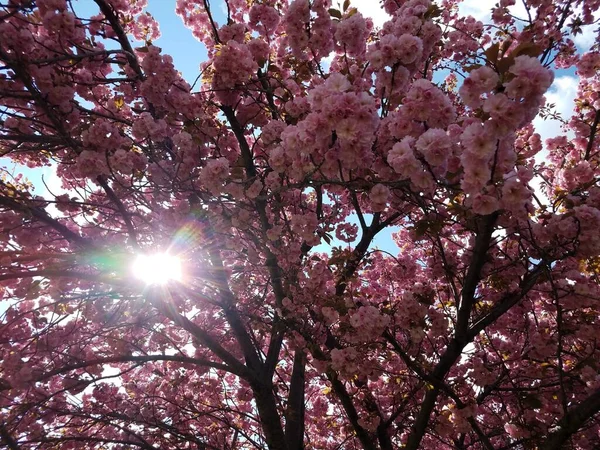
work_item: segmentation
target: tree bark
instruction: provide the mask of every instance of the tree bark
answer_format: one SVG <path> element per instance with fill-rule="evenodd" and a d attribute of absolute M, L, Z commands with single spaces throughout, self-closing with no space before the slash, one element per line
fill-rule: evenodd
<path fill-rule="evenodd" d="M 288 450 L 302 450 L 304 441 L 305 397 L 305 372 L 306 356 L 302 350 L 298 349 L 295 353 L 288 400 L 287 410 L 285 415 L 286 421 L 285 430 L 285 434 Z"/>
<path fill-rule="evenodd" d="M 270 387 L 270 382 L 266 385 L 262 383 L 252 382 L 251 386 L 258 411 L 261 424 L 264 433 L 267 446 L 269 450 L 288 450 L 286 439 L 273 393 Z"/>

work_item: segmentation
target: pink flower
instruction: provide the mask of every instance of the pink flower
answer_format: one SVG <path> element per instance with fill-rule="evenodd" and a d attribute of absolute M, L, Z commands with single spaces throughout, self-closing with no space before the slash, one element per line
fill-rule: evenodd
<path fill-rule="evenodd" d="M 398 58 L 401 63 L 406 65 L 411 64 L 421 57 L 423 48 L 422 42 L 420 38 L 407 34 L 403 34 L 398 40 L 397 47 L 398 45 L 396 54 Z"/>
<path fill-rule="evenodd" d="M 516 76 L 514 79 L 505 85 L 507 94 L 511 98 L 519 100 L 519 99 L 533 97 L 543 94 L 551 85 L 554 77 L 552 72 L 546 68 L 535 58 L 526 55 L 522 55 L 515 58 L 514 64 L 510 67 L 509 71 Z"/>
<path fill-rule="evenodd" d="M 492 118 L 497 119 L 502 119 L 509 115 L 513 104 L 504 94 L 495 94 L 490 96 L 484 101 L 483 110 L 489 114 Z"/>
<path fill-rule="evenodd" d="M 219 193 L 223 183 L 229 174 L 229 163 L 226 158 L 217 158 L 219 159 L 210 160 L 202 170 L 200 177 L 204 185 L 215 194 Z"/>
<path fill-rule="evenodd" d="M 371 204 L 373 211 L 378 212 L 383 211 L 386 207 L 390 194 L 390 189 L 386 186 L 381 184 L 377 184 L 371 189 L 369 197 L 371 201 Z"/>
<path fill-rule="evenodd" d="M 274 32 L 280 21 L 280 16 L 276 9 L 268 5 L 258 4 L 254 4 L 249 12 L 249 23 L 251 27 L 262 35 L 267 36 Z"/>
<path fill-rule="evenodd" d="M 359 12 L 349 17 L 345 18 L 337 24 L 335 33 L 335 37 L 341 47 L 349 56 L 356 57 L 364 55 L 366 48 L 366 38 L 369 32 L 367 28 L 367 24 L 364 18 Z"/>
<path fill-rule="evenodd" d="M 499 202 L 495 197 L 479 193 L 472 196 L 471 201 L 473 211 L 478 214 L 483 215 L 488 215 L 498 210 L 499 208 Z"/>
<path fill-rule="evenodd" d="M 473 123 L 465 128 L 461 136 L 461 142 L 465 149 L 465 159 L 474 158 L 484 161 L 488 160 L 492 156 L 496 146 L 496 141 L 486 130 L 480 123 Z"/>
<path fill-rule="evenodd" d="M 473 84 L 476 89 L 481 92 L 488 92 L 492 90 L 497 86 L 499 79 L 498 74 L 491 68 L 487 66 L 483 66 L 474 70 L 470 72 L 468 78 Z"/>
<path fill-rule="evenodd" d="M 405 178 L 410 178 L 411 175 L 422 170 L 422 165 L 416 158 L 412 147 L 415 141 L 413 137 L 407 137 L 396 143 L 388 154 L 387 161 L 394 170 Z"/>
<path fill-rule="evenodd" d="M 428 163 L 434 166 L 440 166 L 446 163 L 452 146 L 450 139 L 444 130 L 434 128 L 430 128 L 420 136 L 416 143 L 416 149 L 420 151 Z"/>
<path fill-rule="evenodd" d="M 591 51 L 584 54 L 580 59 L 577 65 L 577 72 L 581 77 L 588 78 L 595 77 L 600 69 L 600 52 L 595 51 Z"/>

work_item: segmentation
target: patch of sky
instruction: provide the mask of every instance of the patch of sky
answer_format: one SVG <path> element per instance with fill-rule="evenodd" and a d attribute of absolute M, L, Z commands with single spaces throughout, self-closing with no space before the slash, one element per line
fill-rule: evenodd
<path fill-rule="evenodd" d="M 331 254 L 332 250 L 337 247 L 344 249 L 352 249 L 360 240 L 362 233 L 357 214 L 352 214 L 347 218 L 347 222 L 355 225 L 360 229 L 356 239 L 350 243 L 342 241 L 336 238 L 334 233 L 330 233 L 331 238 L 328 243 L 322 239 L 320 244 L 312 248 L 312 253 L 324 253 Z M 399 249 L 393 238 L 393 234 L 401 230 L 400 226 L 390 226 L 383 230 L 375 236 L 369 247 L 369 252 L 377 249 L 397 255 Z M 366 224 L 370 225 L 373 219 L 373 214 L 363 214 Z"/>

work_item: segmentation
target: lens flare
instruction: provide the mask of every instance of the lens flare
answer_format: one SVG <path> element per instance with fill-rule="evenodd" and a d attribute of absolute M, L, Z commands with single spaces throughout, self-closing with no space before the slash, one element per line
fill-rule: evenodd
<path fill-rule="evenodd" d="M 159 253 L 147 255 L 139 255 L 133 265 L 132 270 L 135 277 L 147 284 L 153 284 L 162 285 L 172 281 L 181 281 L 182 277 L 182 265 L 180 259 L 176 256 L 170 255 L 166 253 Z"/>

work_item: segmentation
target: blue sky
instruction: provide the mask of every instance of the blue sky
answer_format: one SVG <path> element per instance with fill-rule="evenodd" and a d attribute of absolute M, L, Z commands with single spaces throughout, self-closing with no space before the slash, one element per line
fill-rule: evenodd
<path fill-rule="evenodd" d="M 181 18 L 176 15 L 175 10 L 176 0 L 148 0 L 148 10 L 160 25 L 161 37 L 153 43 L 162 48 L 163 53 L 172 55 L 175 66 L 189 83 L 193 83 L 199 72 L 199 65 L 207 56 L 205 46 L 194 38 L 191 31 L 184 26 Z M 80 0 L 73 3 L 74 7 L 81 17 L 88 17 L 99 13 L 98 7 L 93 0 Z M 218 2 L 215 2 L 215 18 L 219 24 L 223 23 L 224 17 Z"/>

